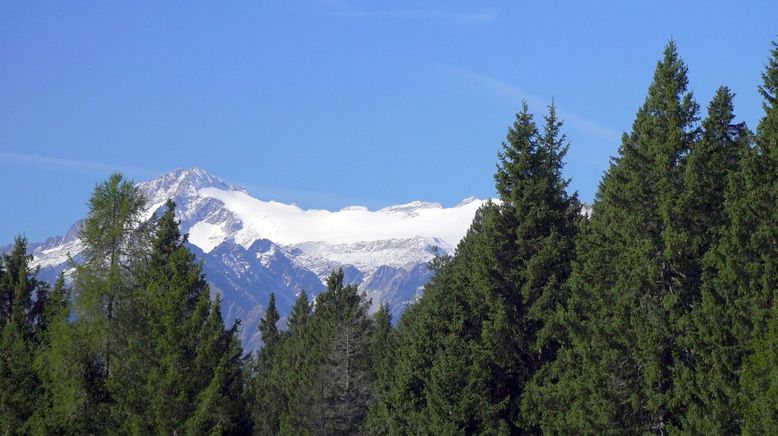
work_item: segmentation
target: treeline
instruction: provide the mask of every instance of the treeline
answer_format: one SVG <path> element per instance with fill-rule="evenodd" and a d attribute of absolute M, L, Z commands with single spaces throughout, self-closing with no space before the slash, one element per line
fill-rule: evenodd
<path fill-rule="evenodd" d="M 226 327 L 200 267 L 186 247 L 170 201 L 161 216 L 143 221 L 143 197 L 118 174 L 96 187 L 81 234 L 84 252 L 72 265 L 67 287 L 64 276 L 51 286 L 38 280 L 22 237 L 3 258 L 0 273 L 0 431 L 12 434 L 501 434 L 778 433 L 778 45 L 772 48 L 760 88 L 765 113 L 755 132 L 735 120 L 732 91 L 722 86 L 710 101 L 704 118 L 688 86 L 687 69 L 671 41 L 657 66 L 645 100 L 602 180 L 589 217 L 562 174 L 567 142 L 554 106 L 538 121 L 524 103 L 503 143 L 494 180 L 500 200 L 483 205 L 454 255 L 433 260 L 434 275 L 422 298 L 406 310 L 394 327 L 387 307 L 370 316 L 368 300 L 337 271 L 327 279 L 327 289 L 311 301 L 301 292 L 283 331 L 272 294 L 259 328 L 264 346 L 254 355 L 244 355 L 236 335 L 239 324 Z"/>

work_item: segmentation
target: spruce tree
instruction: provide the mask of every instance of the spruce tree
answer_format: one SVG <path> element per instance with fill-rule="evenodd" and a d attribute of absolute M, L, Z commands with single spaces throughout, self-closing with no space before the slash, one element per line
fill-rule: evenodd
<path fill-rule="evenodd" d="M 205 383 L 204 388 L 197 393 L 195 410 L 185 423 L 185 432 L 191 434 L 247 434 L 251 429 L 249 413 L 245 406 L 246 402 L 244 387 L 242 350 L 237 337 L 239 323 L 237 322 L 229 329 L 225 331 L 221 311 L 221 299 L 217 296 L 209 310 L 208 317 L 197 333 L 198 340 L 194 354 L 194 371 L 195 379 Z"/>
<path fill-rule="evenodd" d="M 744 163 L 740 181 L 744 189 L 743 196 L 732 201 L 733 236 L 729 256 L 749 256 L 732 259 L 737 267 L 736 286 L 750 296 L 751 330 L 754 354 L 747 358 L 742 375 L 743 390 L 744 432 L 751 434 L 768 434 L 778 432 L 778 372 L 775 359 L 778 354 L 778 299 L 775 294 L 778 289 L 778 197 L 778 44 L 774 43 L 762 77 L 763 83 L 759 89 L 764 100 L 763 105 L 765 113 L 757 128 L 755 150 Z"/>
<path fill-rule="evenodd" d="M 38 303 L 44 303 L 48 286 L 36 278 L 37 271 L 30 268 L 32 257 L 27 254 L 27 243 L 25 238 L 17 237 L 11 250 L 2 256 L 0 267 L 0 430 L 5 434 L 30 432 L 30 419 L 41 405 L 43 391 L 40 379 L 33 365 L 34 358 L 39 349 L 42 334 L 43 322 L 42 304 L 36 304 L 33 299 L 36 298 Z"/>
<path fill-rule="evenodd" d="M 396 351 L 395 346 L 395 334 L 392 324 L 392 317 L 388 304 L 384 303 L 373 316 L 374 328 L 370 343 L 370 350 L 375 376 L 373 391 L 373 399 L 370 403 L 365 421 L 364 431 L 370 434 L 385 434 L 389 431 L 390 413 L 389 404 L 390 398 L 392 369 L 394 365 Z"/>
<path fill-rule="evenodd" d="M 678 254 L 683 243 L 683 227 L 677 202 L 682 192 L 685 161 L 697 136 L 696 122 L 698 109 L 688 88 L 687 70 L 672 40 L 665 48 L 663 59 L 658 62 L 645 102 L 638 111 L 631 134 L 624 134 L 618 157 L 614 159 L 599 188 L 591 219 L 577 247 L 580 256 L 573 267 L 566 315 L 570 344 L 561 351 L 537 394 L 541 428 L 545 432 L 578 433 L 604 433 L 616 429 L 627 433 L 664 432 L 678 419 L 670 405 L 673 392 L 671 369 L 677 362 L 676 326 L 686 323 L 694 289 L 686 287 L 683 272 L 686 259 Z"/>
<path fill-rule="evenodd" d="M 308 420 L 310 432 L 315 433 L 323 429 L 330 434 L 359 434 L 368 405 L 372 398 L 374 376 L 370 351 L 372 324 L 368 314 L 369 303 L 364 295 L 359 294 L 357 287 L 352 285 L 343 285 L 344 275 L 342 270 L 338 270 L 327 278 L 327 290 L 316 297 L 317 305 L 312 327 L 313 331 L 319 333 L 316 337 L 322 358 L 317 368 L 312 388 L 313 394 Z"/>
<path fill-rule="evenodd" d="M 280 418 L 284 404 L 280 387 L 278 381 L 274 376 L 274 367 L 277 363 L 276 354 L 282 338 L 278 330 L 277 323 L 280 317 L 275 304 L 275 295 L 271 293 L 263 318 L 260 322 L 258 328 L 261 334 L 263 344 L 254 361 L 254 370 L 252 382 L 252 393 L 253 397 L 252 414 L 255 434 L 271 434 L 278 431 L 280 424 Z"/>
<path fill-rule="evenodd" d="M 57 363 L 49 360 L 52 355 L 51 351 L 54 346 L 62 346 L 56 342 L 58 337 L 62 335 L 62 330 L 68 328 L 68 318 L 70 314 L 70 295 L 69 290 L 65 285 L 64 274 L 61 273 L 44 299 L 43 309 L 39 334 L 39 345 L 34 357 L 33 367 L 41 383 L 40 397 L 34 413 L 29 421 L 28 432 L 34 434 L 42 434 L 65 433 L 60 426 L 61 421 L 53 409 L 57 383 L 56 372 L 52 365 Z"/>
<path fill-rule="evenodd" d="M 566 145 L 553 103 L 549 108 L 542 131 L 538 130 L 525 102 L 510 129 L 500 154 L 495 178 L 500 204 L 487 203 L 477 214 L 470 229 L 451 260 L 441 262 L 437 274 L 426 287 L 422 299 L 401 318 L 397 338 L 398 353 L 409 358 L 395 364 L 389 407 L 393 416 L 390 426 L 392 433 L 427 433 L 476 432 L 506 434 L 521 431 L 535 431 L 535 424 L 521 413 L 522 398 L 539 370 L 553 359 L 561 341 L 559 313 L 566 298 L 563 284 L 569 273 L 579 208 L 576 198 L 566 193 L 567 182 L 561 174 Z"/>
<path fill-rule="evenodd" d="M 199 372 L 195 362 L 195 354 L 201 339 L 200 330 L 208 318 L 212 307 L 209 289 L 201 270 L 193 255 L 185 246 L 186 237 L 179 232 L 179 223 L 175 218 L 175 203 L 167 201 L 165 210 L 156 223 L 150 251 L 144 265 L 142 296 L 138 302 L 147 314 L 144 321 L 148 333 L 135 339 L 145 347 L 140 356 L 141 366 L 145 366 L 143 385 L 146 401 L 139 404 L 138 416 L 142 418 L 152 431 L 164 433 L 181 433 L 196 407 L 196 397 L 208 384 L 207 372 Z"/>
<path fill-rule="evenodd" d="M 725 205 L 725 195 L 730 181 L 740 166 L 740 160 L 748 154 L 751 135 L 744 124 L 734 124 L 733 95 L 726 87 L 720 87 L 709 105 L 707 117 L 703 120 L 701 137 L 689 154 L 684 176 L 684 192 L 679 202 L 679 208 L 685 221 L 683 227 L 686 286 L 700 293 L 699 298 L 692 302 L 693 309 L 688 325 L 683 325 L 679 337 L 681 363 L 674 369 L 675 401 L 683 411 L 679 424 L 683 430 L 709 434 L 738 432 L 739 416 L 736 405 L 739 394 L 737 375 L 741 359 L 737 354 L 740 345 L 732 340 L 731 321 L 738 310 L 730 288 L 716 281 L 717 267 L 721 259 L 716 250 L 716 242 L 726 234 L 729 223 Z"/>
<path fill-rule="evenodd" d="M 306 324 L 310 314 L 310 304 L 306 292 L 303 290 L 298 294 L 288 319 L 288 323 L 290 334 L 300 330 Z"/>

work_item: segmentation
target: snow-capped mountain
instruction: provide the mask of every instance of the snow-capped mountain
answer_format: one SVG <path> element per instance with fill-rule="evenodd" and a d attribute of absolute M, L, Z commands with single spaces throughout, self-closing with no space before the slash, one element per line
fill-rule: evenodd
<path fill-rule="evenodd" d="M 325 277 L 336 268 L 343 268 L 347 282 L 357 284 L 372 300 L 374 309 L 386 302 L 397 315 L 406 304 L 418 296 L 431 274 L 426 264 L 437 253 L 450 253 L 464 235 L 483 200 L 469 198 L 452 208 L 446 208 L 437 203 L 417 202 L 387 207 L 373 212 L 358 205 L 335 211 L 302 209 L 298 206 L 253 198 L 242 188 L 234 187 L 198 168 L 173 171 L 138 185 L 148 201 L 147 218 L 152 217 L 169 198 L 175 200 L 182 232 L 189 234 L 190 248 L 203 263 L 204 271 L 213 291 L 222 295 L 222 309 L 227 323 L 237 318 L 242 319 L 242 339 L 246 350 L 258 346 L 256 326 L 263 313 L 270 292 L 275 293 L 281 315 L 288 313 L 298 293 L 303 289 L 311 296 L 323 291 Z M 35 264 L 41 266 L 41 277 L 50 280 L 67 267 L 68 256 L 77 259 L 82 246 L 78 238 L 79 221 L 64 236 L 50 238 L 42 243 L 29 245 Z"/>

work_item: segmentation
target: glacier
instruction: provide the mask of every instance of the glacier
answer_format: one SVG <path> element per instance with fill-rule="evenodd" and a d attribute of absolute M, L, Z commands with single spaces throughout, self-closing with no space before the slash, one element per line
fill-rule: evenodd
<path fill-rule="evenodd" d="M 477 210 L 485 201 L 471 196 L 453 207 L 444 207 L 438 203 L 416 201 L 372 211 L 362 206 L 349 206 L 336 211 L 300 208 L 296 205 L 254 198 L 244 188 L 232 186 L 198 167 L 172 171 L 137 185 L 147 200 L 146 219 L 158 214 L 168 198 L 176 202 L 182 233 L 188 233 L 188 246 L 200 261 L 213 293 L 221 295 L 225 322 L 241 321 L 241 339 L 246 352 L 261 346 L 256 328 L 271 292 L 276 294 L 278 309 L 282 315 L 288 314 L 297 295 L 304 290 L 311 297 L 323 291 L 325 278 L 333 269 L 342 268 L 347 282 L 358 286 L 372 301 L 372 310 L 387 303 L 396 318 L 422 291 L 431 274 L 427 264 L 437 254 L 451 254 L 468 229 Z M 77 235 L 82 221 L 78 221 L 62 236 L 52 237 L 41 243 L 29 243 L 34 266 L 40 266 L 40 278 L 52 281 L 60 271 L 67 271 L 69 256 L 77 260 L 82 247 Z"/>

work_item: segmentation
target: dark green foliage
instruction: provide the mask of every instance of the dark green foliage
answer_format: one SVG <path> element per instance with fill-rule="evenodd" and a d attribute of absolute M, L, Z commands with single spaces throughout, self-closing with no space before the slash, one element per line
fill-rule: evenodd
<path fill-rule="evenodd" d="M 336 271 L 327 279 L 327 291 L 317 296 L 312 314 L 305 292 L 299 295 L 288 321 L 289 329 L 279 334 L 275 330 L 275 321 L 279 317 L 270 303 L 260 327 L 265 345 L 257 357 L 253 382 L 255 399 L 253 413 L 256 434 L 357 434 L 361 429 L 376 386 L 374 382 L 374 353 L 378 351 L 373 322 L 368 315 L 368 302 L 355 286 L 343 285 L 343 271 Z M 385 327 L 382 334 L 388 335 Z"/>
<path fill-rule="evenodd" d="M 23 237 L 17 237 L 14 245 L 10 252 L 3 255 L 0 265 L 0 432 L 6 434 L 18 432 L 22 433 L 31 431 L 29 420 L 41 405 L 43 393 L 41 382 L 33 364 L 34 358 L 42 339 L 42 334 L 45 330 L 45 318 L 43 311 L 48 286 L 36 279 L 36 271 L 31 269 L 30 264 L 32 257 L 26 254 L 27 242 Z"/>
<path fill-rule="evenodd" d="M 282 337 L 278 330 L 277 323 L 280 318 L 275 305 L 275 295 L 271 293 L 264 317 L 258 327 L 262 336 L 263 348 L 258 352 L 254 363 L 252 385 L 252 416 L 255 434 L 270 434 L 278 430 L 280 423 L 280 419 L 284 404 L 281 400 L 283 396 L 279 385 L 273 378 L 274 367 L 277 363 L 276 351 Z M 307 298 L 304 304 L 307 312 Z"/>
<path fill-rule="evenodd" d="M 276 308 L 275 301 L 275 295 L 271 293 L 264 318 L 261 321 L 258 327 L 261 334 L 262 341 L 265 349 L 272 349 L 277 343 L 279 339 L 279 332 L 277 326 L 280 316 Z"/>
<path fill-rule="evenodd" d="M 737 302 L 731 288 L 717 284 L 716 274 L 721 258 L 714 245 L 726 232 L 729 221 L 725 205 L 725 191 L 732 198 L 728 185 L 740 165 L 740 160 L 749 153 L 750 134 L 743 124 L 733 124 L 732 95 L 727 88 L 721 87 L 709 105 L 700 140 L 691 151 L 684 176 L 685 191 L 680 203 L 683 214 L 685 235 L 684 254 L 686 258 L 685 272 L 688 287 L 701 290 L 700 300 L 696 302 L 691 317 L 691 324 L 682 326 L 687 329 L 680 339 L 684 364 L 675 369 L 676 399 L 686 410 L 680 420 L 680 426 L 686 430 L 703 433 L 732 433 L 738 430 L 739 413 L 737 409 L 738 393 L 737 373 L 742 357 L 742 348 L 737 347 L 731 330 Z"/>
<path fill-rule="evenodd" d="M 568 305 L 567 321 L 571 344 L 554 363 L 539 394 L 541 426 L 547 432 L 579 433 L 584 432 L 607 433 L 617 428 L 628 433 L 664 432 L 676 419 L 670 400 L 673 395 L 671 369 L 678 363 L 677 328 L 684 324 L 696 290 L 688 285 L 684 270 L 687 260 L 682 254 L 684 228 L 677 202 L 683 191 L 683 177 L 687 158 L 698 133 L 695 126 L 697 106 L 687 88 L 686 68 L 671 41 L 657 67 L 645 102 L 639 110 L 631 133 L 624 136 L 619 152 L 601 183 L 593 209 L 591 222 L 579 241 L 577 252 L 583 254 L 576 262 L 569 284 L 572 293 Z"/>
<path fill-rule="evenodd" d="M 237 337 L 239 322 L 225 329 L 219 295 L 212 297 L 200 265 L 186 247 L 172 200 L 158 219 L 142 222 L 144 201 L 137 188 L 117 174 L 96 187 L 82 232 L 84 262 L 71 264 L 72 288 L 65 287 L 65 274 L 52 286 L 38 281 L 23 237 L 0 260 L 0 431 L 4 434 L 315 434 L 778 434 L 778 83 L 778 45 L 774 45 L 760 86 L 765 113 L 754 135 L 734 118 L 733 94 L 726 86 L 717 90 L 701 123 L 688 85 L 687 70 L 671 40 L 657 66 L 645 100 L 602 181 L 589 219 L 583 217 L 577 197 L 566 193 L 568 182 L 561 174 L 567 146 L 553 103 L 540 127 L 524 103 L 503 143 L 495 176 L 499 200 L 481 206 L 454 255 L 437 257 L 429 264 L 434 274 L 421 299 L 409 307 L 394 328 L 387 305 L 370 317 L 368 299 L 337 270 L 327 278 L 327 289 L 311 302 L 301 291 L 282 331 L 273 293 L 258 328 L 263 344 L 256 356 L 244 356 Z"/>
<path fill-rule="evenodd" d="M 744 430 L 751 434 L 770 434 L 778 431 L 778 367 L 776 359 L 778 351 L 778 270 L 778 177 L 778 44 L 774 43 L 763 77 L 763 85 L 759 88 L 764 100 L 765 115 L 757 128 L 755 152 L 744 162 L 740 185 L 745 188 L 745 198 L 733 200 L 733 213 L 741 214 L 737 219 L 733 216 L 733 234 L 744 238 L 732 238 L 733 252 L 726 253 L 729 257 L 747 255 L 748 257 L 731 260 L 739 263 L 737 281 L 738 289 L 744 289 L 751 298 L 752 337 L 754 341 L 754 354 L 747 359 L 742 375 L 744 396 Z"/>
<path fill-rule="evenodd" d="M 142 401 L 138 416 L 157 433 L 179 433 L 186 429 L 199 434 L 205 433 L 236 434 L 247 430 L 247 421 L 243 395 L 242 354 L 237 338 L 238 324 L 226 331 L 221 317 L 219 300 L 210 301 L 209 288 L 194 256 L 184 245 L 186 238 L 179 233 L 178 224 L 174 217 L 175 205 L 169 201 L 165 212 L 158 221 L 150 255 L 144 269 L 145 277 L 143 300 L 147 306 L 148 337 L 139 337 L 140 343 L 147 343 L 146 354 L 139 359 L 149 373 L 142 399 L 152 399 L 146 404 Z"/>
<path fill-rule="evenodd" d="M 370 341 L 370 353 L 373 363 L 373 369 L 375 376 L 373 391 L 373 398 L 369 407 L 364 426 L 365 432 L 372 434 L 384 434 L 388 432 L 391 414 L 389 404 L 392 385 L 391 380 L 392 369 L 395 363 L 395 334 L 391 322 L 392 317 L 389 306 L 385 304 L 373 315 L 374 331 Z"/>
<path fill-rule="evenodd" d="M 317 366 L 311 389 L 311 395 L 307 402 L 308 407 L 303 412 L 310 431 L 315 433 L 322 429 L 331 434 L 357 434 L 360 428 L 372 395 L 374 377 L 370 347 L 372 331 L 372 324 L 368 314 L 369 303 L 364 296 L 359 294 L 355 285 L 344 286 L 342 269 L 330 275 L 327 281 L 327 290 L 316 297 L 316 310 L 310 322 L 310 333 L 315 342 L 313 346 L 320 346 L 321 359 Z"/>
<path fill-rule="evenodd" d="M 553 360 L 562 338 L 559 313 L 566 300 L 563 284 L 569 274 L 579 210 L 577 200 L 565 192 L 567 184 L 561 173 L 566 146 L 553 104 L 540 133 L 525 103 L 506 137 L 495 178 L 501 204 L 488 203 L 477 214 L 469 231 L 452 259 L 438 261 L 437 274 L 427 286 L 420 302 L 403 316 L 397 338 L 397 353 L 404 358 L 395 364 L 389 404 L 391 418 L 389 428 L 391 433 L 511 433 L 536 430 L 536 423 L 521 413 L 523 395 L 540 369 Z M 533 409 L 529 402 L 524 408 Z"/>

